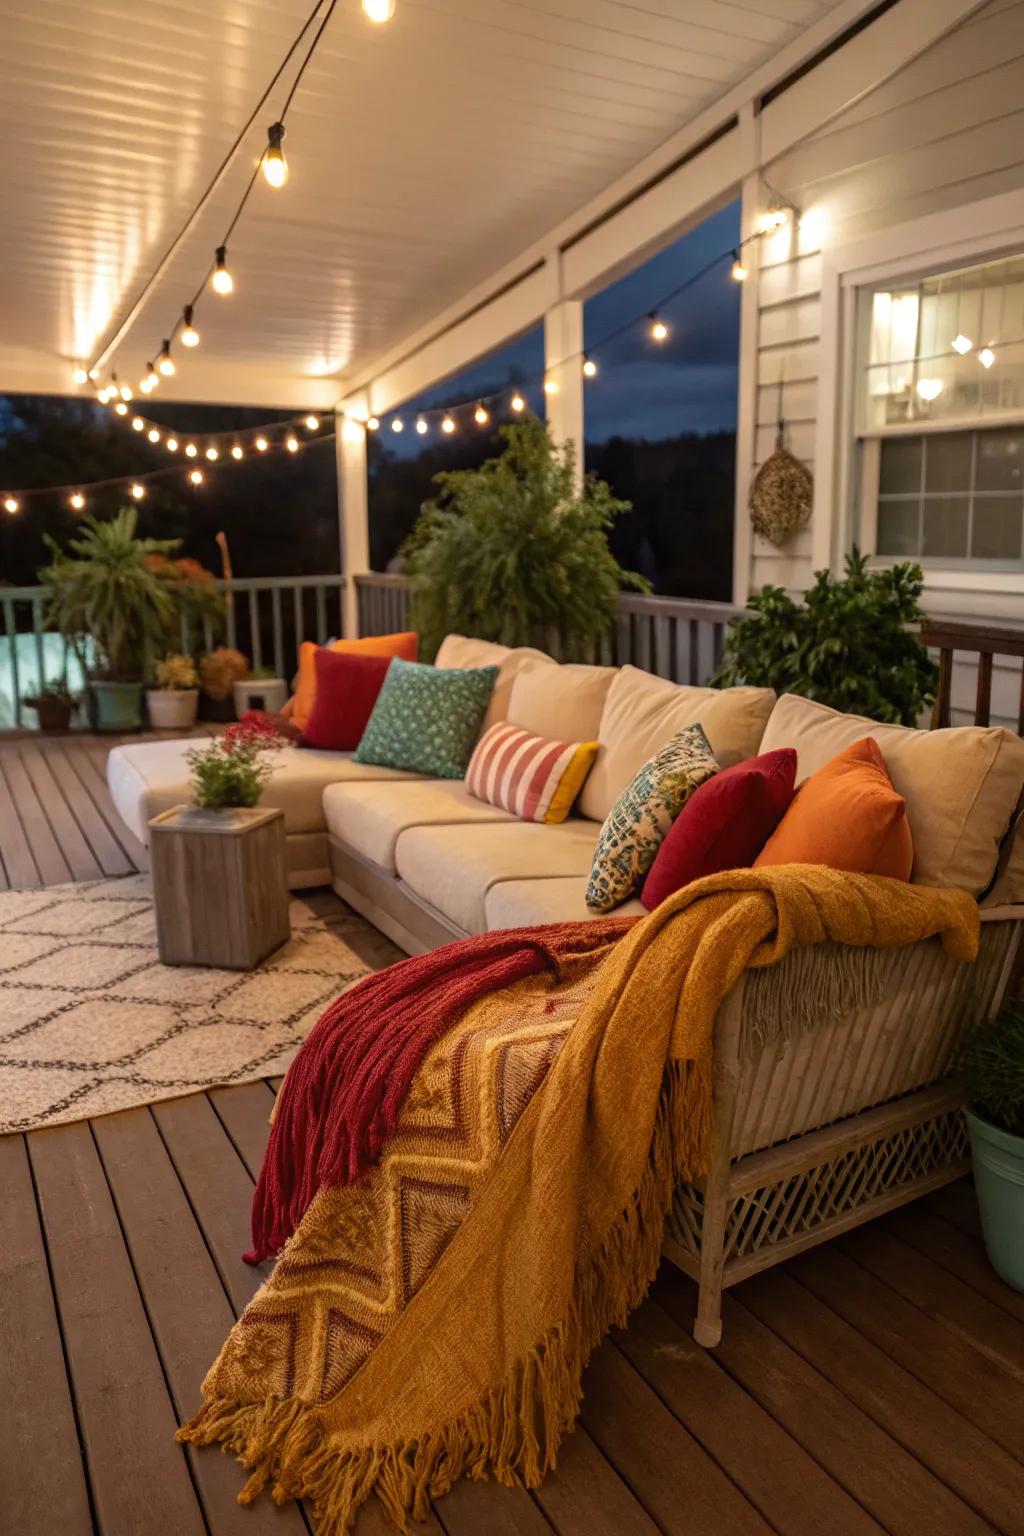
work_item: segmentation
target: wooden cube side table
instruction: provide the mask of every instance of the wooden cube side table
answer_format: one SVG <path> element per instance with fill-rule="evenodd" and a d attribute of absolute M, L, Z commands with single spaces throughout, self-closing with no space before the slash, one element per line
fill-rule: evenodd
<path fill-rule="evenodd" d="M 290 937 L 290 930 L 284 818 L 281 809 L 256 807 L 214 811 L 178 805 L 149 821 L 152 876 L 159 954 L 163 964 L 211 966 L 243 970 L 252 969 Z"/>

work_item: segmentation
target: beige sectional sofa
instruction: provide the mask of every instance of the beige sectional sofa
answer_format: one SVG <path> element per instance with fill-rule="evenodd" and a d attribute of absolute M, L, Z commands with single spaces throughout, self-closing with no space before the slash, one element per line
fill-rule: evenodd
<path fill-rule="evenodd" d="M 807 700 L 751 688 L 723 691 L 675 686 L 638 670 L 560 666 L 536 651 L 511 651 L 449 636 L 438 655 L 439 666 L 500 666 L 490 720 L 508 718 L 547 737 L 600 741 L 599 755 L 572 818 L 556 827 L 525 823 L 468 795 L 461 782 L 440 781 L 357 764 L 343 755 L 287 749 L 264 797 L 284 809 L 293 885 L 325 882 L 409 952 L 420 952 L 457 936 L 511 926 L 591 917 L 582 898 L 603 816 L 638 768 L 681 727 L 700 721 L 722 766 L 776 747 L 796 747 L 800 782 L 848 744 L 869 733 L 877 740 L 896 788 L 906 799 L 915 852 L 914 881 L 966 888 L 981 901 L 982 949 L 974 965 L 949 962 L 936 939 L 902 950 L 880 989 L 836 1011 L 806 998 L 798 953 L 772 972 L 778 992 L 774 1025 L 766 1028 L 761 979 L 747 974 L 725 1001 L 715 1024 L 715 1105 L 709 1174 L 699 1184 L 678 1186 L 666 1229 L 665 1252 L 700 1284 L 695 1338 L 710 1346 L 721 1336 L 720 1297 L 725 1286 L 958 1176 L 969 1164 L 959 1089 L 948 1075 L 964 1021 L 999 1008 L 1016 958 L 1024 916 L 1024 832 L 1017 826 L 1024 797 L 1024 741 L 997 727 L 914 732 L 840 714 Z M 110 757 L 110 791 L 127 824 L 144 839 L 148 817 L 187 797 L 186 743 L 162 742 L 119 748 Z M 619 911 L 642 913 L 636 900 Z"/>

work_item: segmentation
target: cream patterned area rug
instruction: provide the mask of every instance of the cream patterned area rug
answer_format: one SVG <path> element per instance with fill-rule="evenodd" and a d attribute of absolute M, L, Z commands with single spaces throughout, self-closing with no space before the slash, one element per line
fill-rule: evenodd
<path fill-rule="evenodd" d="M 283 1073 L 328 1002 L 361 977 L 402 957 L 391 943 L 327 891 L 291 901 L 291 940 L 253 972 L 165 966 L 159 963 L 149 877 L 138 876 L 0 894 L 0 1133 L 18 1132 L 108 1113 L 225 1084 L 236 1084 Z"/>

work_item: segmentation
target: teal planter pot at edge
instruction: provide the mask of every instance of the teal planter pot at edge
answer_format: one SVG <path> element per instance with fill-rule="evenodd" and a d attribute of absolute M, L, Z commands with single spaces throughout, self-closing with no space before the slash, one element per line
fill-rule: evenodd
<path fill-rule="evenodd" d="M 971 1143 L 975 1181 L 986 1248 L 991 1264 L 999 1276 L 1014 1289 L 1024 1292 L 1024 1138 L 1005 1131 L 967 1110 L 966 1117 Z"/>
<path fill-rule="evenodd" d="M 141 707 L 142 684 L 104 681 L 93 681 L 91 685 L 95 702 L 95 728 L 100 731 L 127 731 L 141 728 Z"/>

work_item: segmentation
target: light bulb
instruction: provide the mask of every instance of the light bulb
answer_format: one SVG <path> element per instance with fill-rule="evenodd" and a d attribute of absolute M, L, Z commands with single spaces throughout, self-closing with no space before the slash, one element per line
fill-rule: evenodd
<path fill-rule="evenodd" d="M 115 407 L 115 412 L 122 417 L 128 414 L 128 404 L 119 400 Z"/>
<path fill-rule="evenodd" d="M 319 418 L 314 414 L 310 414 L 305 418 L 304 423 L 305 427 L 311 431 L 315 431 L 319 428 L 320 422 Z"/>
<path fill-rule="evenodd" d="M 731 275 L 733 279 L 738 282 L 744 282 L 747 278 L 749 274 L 748 269 L 741 259 L 738 251 L 734 253 L 734 258 L 731 269 Z"/>
<path fill-rule="evenodd" d="M 219 457 L 219 451 L 216 447 L 212 446 L 207 448 L 206 453 L 206 458 L 212 462 L 216 461 Z"/>
<path fill-rule="evenodd" d="M 110 398 L 109 388 L 106 386 L 102 386 L 97 392 L 97 398 L 98 402 L 105 405 Z"/>
<path fill-rule="evenodd" d="M 662 343 L 668 338 L 669 332 L 667 324 L 655 315 L 650 316 L 651 323 L 650 330 L 651 338 L 658 343 Z"/>
<path fill-rule="evenodd" d="M 197 446 L 192 442 L 186 443 L 185 452 L 186 456 L 193 458 L 197 456 L 198 451 Z"/>
<path fill-rule="evenodd" d="M 177 369 L 170 354 L 170 341 L 166 338 L 157 361 L 158 372 L 166 377 L 174 375 Z"/>
<path fill-rule="evenodd" d="M 371 22 L 382 24 L 393 18 L 396 6 L 396 0 L 362 0 L 362 8 L 364 13 Z"/>
<path fill-rule="evenodd" d="M 151 361 L 146 363 L 147 368 L 146 381 L 152 389 L 156 388 L 159 383 L 159 376 Z"/>
<path fill-rule="evenodd" d="M 202 470 L 198 468 L 194 468 L 189 473 L 189 479 L 192 484 L 197 486 L 203 483 L 204 478 Z"/>
<path fill-rule="evenodd" d="M 771 234 L 788 222 L 789 215 L 788 210 L 778 207 L 773 207 L 759 216 L 755 224 L 755 233 L 762 235 Z"/>
<path fill-rule="evenodd" d="M 166 441 L 166 448 L 171 452 L 176 452 L 179 446 L 178 441 L 175 437 L 171 436 Z"/>
<path fill-rule="evenodd" d="M 544 380 L 543 388 L 546 395 L 551 396 L 558 395 L 560 386 L 558 382 L 555 378 L 549 377 Z"/>
<path fill-rule="evenodd" d="M 217 293 L 223 295 L 230 294 L 233 290 L 233 277 L 227 266 L 227 251 L 226 246 L 221 246 L 216 250 L 215 267 L 212 277 L 212 286 Z"/>
<path fill-rule="evenodd" d="M 159 430 L 155 428 L 151 428 L 147 434 L 148 440 L 153 444 L 159 443 L 160 439 L 160 434 Z"/>
<path fill-rule="evenodd" d="M 486 425 L 489 420 L 489 413 L 481 402 L 477 407 L 474 413 L 474 419 L 477 424 L 481 426 Z"/>
<path fill-rule="evenodd" d="M 972 350 L 973 344 L 972 340 L 962 333 L 958 333 L 951 343 L 952 349 L 962 356 Z"/>
<path fill-rule="evenodd" d="M 140 500 L 146 495 L 146 487 L 142 484 L 137 482 L 132 484 L 131 488 L 131 494 L 136 500 Z"/>
<path fill-rule="evenodd" d="M 120 396 L 123 401 L 130 401 L 133 397 L 133 391 L 130 385 L 125 384 L 120 387 Z"/>
<path fill-rule="evenodd" d="M 20 504 L 16 497 L 9 496 L 4 499 L 4 508 L 7 513 L 12 514 L 16 514 L 20 509 Z"/>
<path fill-rule="evenodd" d="M 282 145 L 285 129 L 282 123 L 278 122 L 271 125 L 268 131 L 268 145 L 263 154 L 262 163 L 263 174 L 268 185 L 276 189 L 284 186 L 288 178 L 288 168 Z"/>
<path fill-rule="evenodd" d="M 80 511 L 85 507 L 85 498 L 83 494 L 79 492 L 75 492 L 69 498 L 69 503 L 73 510 Z"/>
<path fill-rule="evenodd" d="M 525 410 L 526 402 L 520 393 L 516 393 L 512 398 L 510 402 L 511 408 L 514 412 L 519 413 Z"/>
<path fill-rule="evenodd" d="M 231 448 L 231 454 L 234 459 L 239 460 L 243 458 L 243 450 L 241 446 L 236 444 Z"/>
<path fill-rule="evenodd" d="M 193 306 L 189 305 L 183 309 L 184 326 L 180 333 L 180 339 L 183 346 L 193 348 L 199 345 L 200 337 L 198 330 L 193 326 Z"/>
<path fill-rule="evenodd" d="M 260 452 L 266 452 L 269 446 L 268 440 L 265 437 L 261 436 L 255 440 L 255 447 Z"/>
<path fill-rule="evenodd" d="M 140 432 L 145 429 L 145 421 L 140 416 L 134 416 L 131 423 L 133 430 Z"/>
<path fill-rule="evenodd" d="M 583 362 L 582 369 L 583 375 L 588 378 L 595 378 L 598 372 L 598 367 L 595 361 L 589 357 L 585 357 Z"/>
<path fill-rule="evenodd" d="M 73 371 L 73 379 L 76 384 L 86 384 L 89 380 L 89 374 L 87 370 L 78 364 Z"/>
<path fill-rule="evenodd" d="M 139 390 L 141 394 L 148 396 L 151 392 L 153 387 L 149 381 L 148 377 L 144 377 L 139 384 Z"/>
<path fill-rule="evenodd" d="M 456 424 L 454 420 L 450 415 L 446 415 L 441 422 L 441 431 L 449 435 L 455 432 L 456 428 Z"/>
<path fill-rule="evenodd" d="M 366 420 L 366 428 L 370 431 L 378 431 L 380 424 L 379 417 L 372 415 Z"/>
<path fill-rule="evenodd" d="M 996 356 L 993 350 L 989 347 L 985 347 L 978 353 L 978 359 L 982 366 L 987 369 L 991 368 L 996 360 Z"/>
<path fill-rule="evenodd" d="M 95 381 L 99 376 L 99 369 L 94 367 L 88 370 L 88 379 Z"/>
<path fill-rule="evenodd" d="M 419 417 L 416 422 L 415 427 L 416 432 L 421 435 L 425 435 L 428 430 L 428 424 L 425 418 Z"/>
<path fill-rule="evenodd" d="M 404 424 L 401 417 L 395 417 L 392 419 L 391 424 L 392 432 L 399 433 L 404 429 Z"/>
<path fill-rule="evenodd" d="M 916 390 L 920 398 L 928 402 L 932 401 L 937 398 L 944 388 L 943 381 L 937 378 L 925 377 L 917 379 Z"/>

